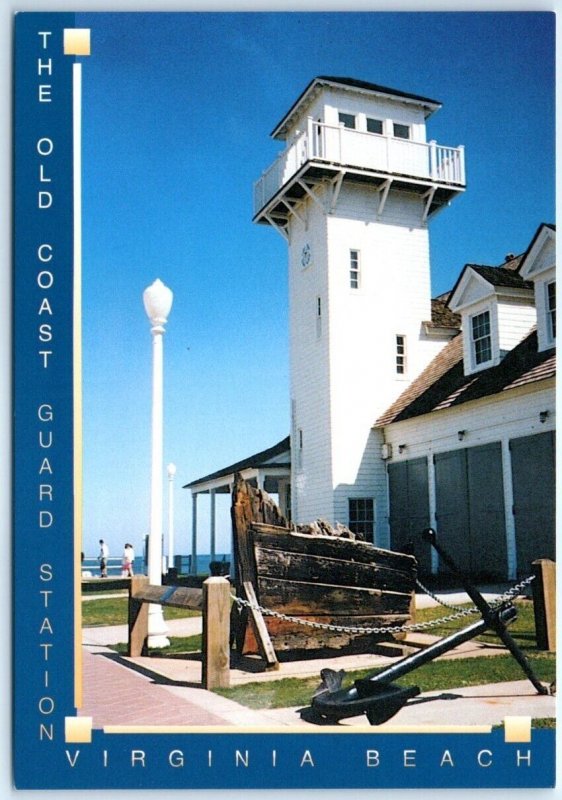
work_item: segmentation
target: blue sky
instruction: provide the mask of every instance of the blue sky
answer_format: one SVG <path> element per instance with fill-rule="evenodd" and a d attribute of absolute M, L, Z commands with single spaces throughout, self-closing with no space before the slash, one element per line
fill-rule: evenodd
<path fill-rule="evenodd" d="M 165 463 L 176 463 L 176 552 L 190 552 L 190 498 L 182 485 L 277 442 L 289 433 L 289 390 L 286 243 L 273 229 L 252 224 L 252 184 L 282 149 L 268 134 L 315 74 L 353 77 L 440 100 L 444 105 L 428 122 L 428 135 L 441 144 L 466 147 L 467 192 L 430 222 L 433 293 L 450 289 L 465 262 L 499 264 L 507 252 L 523 252 L 541 221 L 554 221 L 554 112 L 553 15 L 532 13 L 256 13 L 248 14 L 81 14 L 76 26 L 92 28 L 92 53 L 83 66 L 84 360 L 84 547 L 88 554 L 97 552 L 97 539 L 106 537 L 115 556 L 128 539 L 139 549 L 149 521 L 151 338 L 141 293 L 158 276 L 174 290 L 174 301 L 165 336 Z M 217 550 L 229 550 L 230 532 L 226 506 L 219 506 Z M 202 500 L 200 553 L 208 548 L 207 510 Z"/>

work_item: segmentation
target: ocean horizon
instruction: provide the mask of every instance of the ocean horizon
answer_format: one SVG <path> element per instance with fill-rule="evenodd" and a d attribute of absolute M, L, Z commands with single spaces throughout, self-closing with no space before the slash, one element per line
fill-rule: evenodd
<path fill-rule="evenodd" d="M 191 574 L 191 555 L 175 555 L 173 567 L 181 574 Z M 82 573 L 89 572 L 93 576 L 99 576 L 99 562 L 97 556 L 85 556 L 82 562 Z M 109 577 L 120 577 L 122 569 L 122 559 L 119 555 L 114 557 L 110 556 L 108 560 L 107 572 Z M 206 574 L 210 572 L 209 565 L 211 561 L 211 554 L 197 554 L 197 574 Z M 135 556 L 133 564 L 135 574 L 146 574 L 146 562 L 144 556 Z M 221 553 L 216 553 L 213 558 L 214 561 L 219 561 L 232 562 L 231 554 Z"/>

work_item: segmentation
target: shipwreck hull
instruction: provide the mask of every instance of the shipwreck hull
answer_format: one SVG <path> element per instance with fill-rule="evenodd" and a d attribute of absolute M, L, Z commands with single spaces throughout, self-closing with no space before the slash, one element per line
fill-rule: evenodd
<path fill-rule="evenodd" d="M 233 513 L 234 543 L 237 566 L 237 590 L 243 597 L 249 581 L 252 585 L 257 601 L 262 608 L 302 620 L 344 627 L 372 628 L 399 625 L 411 621 L 417 562 L 413 556 L 377 548 L 368 543 L 342 536 L 313 535 L 291 529 L 269 497 L 264 493 L 238 480 L 233 491 Z M 391 639 L 388 633 L 378 635 L 312 628 L 292 621 L 264 615 L 265 626 L 276 651 L 300 649 L 340 648 L 360 639 Z M 243 615 L 238 622 L 238 643 L 244 653 L 258 652 L 255 625 L 248 624 L 248 615 Z"/>

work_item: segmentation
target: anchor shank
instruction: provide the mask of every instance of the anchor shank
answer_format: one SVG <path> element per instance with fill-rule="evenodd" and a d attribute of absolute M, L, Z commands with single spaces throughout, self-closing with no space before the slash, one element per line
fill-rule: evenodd
<path fill-rule="evenodd" d="M 459 645 L 472 639 L 488 629 L 489 625 L 483 618 L 476 622 L 449 636 L 438 641 L 421 651 L 405 657 L 377 674 L 369 678 L 370 682 L 377 684 L 387 684 L 399 678 L 417 668 L 429 662 Z"/>

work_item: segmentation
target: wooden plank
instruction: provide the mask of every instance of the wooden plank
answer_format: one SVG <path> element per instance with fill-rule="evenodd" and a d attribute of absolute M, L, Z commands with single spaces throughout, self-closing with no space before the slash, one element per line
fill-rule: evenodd
<path fill-rule="evenodd" d="M 548 559 L 540 559 L 532 562 L 535 579 L 532 583 L 536 637 L 538 649 L 552 652 L 556 652 L 556 563 Z"/>
<path fill-rule="evenodd" d="M 282 529 L 252 523 L 252 536 L 254 543 L 270 549 L 350 560 L 366 563 L 375 564 L 379 566 L 402 571 L 407 575 L 415 572 L 417 563 L 415 557 L 410 555 L 377 548 L 368 543 L 339 537 L 325 536 L 316 536 L 289 531 L 284 534 Z"/>
<path fill-rule="evenodd" d="M 128 653 L 129 657 L 137 657 L 143 655 L 148 655 L 148 605 L 134 597 L 134 593 L 141 592 L 148 584 L 148 577 L 144 576 L 133 576 L 130 580 L 129 600 L 128 609 Z"/>
<path fill-rule="evenodd" d="M 187 587 L 169 586 L 165 585 L 161 586 L 149 585 L 148 583 L 137 589 L 132 589 L 132 595 L 134 599 L 139 601 L 156 603 L 167 606 L 182 608 L 189 608 L 193 610 L 201 610 L 203 607 L 203 594 L 202 589 Z"/>
<path fill-rule="evenodd" d="M 230 631 L 230 583 L 225 577 L 210 577 L 203 583 L 203 647 L 202 680 L 203 688 L 210 689 L 228 687 L 230 683 L 230 649 L 229 645 Z"/>
<path fill-rule="evenodd" d="M 279 663 L 263 617 L 260 611 L 255 608 L 249 608 L 249 616 L 258 646 L 260 654 L 266 662 L 267 668 L 272 669 L 279 669 Z M 245 581 L 243 585 L 244 591 L 248 600 L 253 606 L 257 606 L 258 602 L 255 594 L 253 585 L 249 581 Z"/>
<path fill-rule="evenodd" d="M 264 547 L 258 542 L 255 547 L 256 564 L 259 576 L 289 580 L 345 586 L 373 588 L 405 592 L 413 591 L 414 579 L 413 575 L 373 564 L 303 553 L 294 553 Z"/>
<path fill-rule="evenodd" d="M 392 592 L 363 588 L 334 586 L 323 584 L 313 584 L 302 582 L 285 581 L 261 576 L 258 580 L 260 606 L 293 616 L 300 616 L 309 614 L 344 615 L 352 616 L 359 615 L 384 615 L 390 613 L 408 613 L 411 597 L 410 593 Z"/>
<path fill-rule="evenodd" d="M 352 643 L 363 640 L 367 642 L 386 641 L 395 638 L 393 634 L 373 634 L 340 632 L 313 628 L 267 616 L 265 621 L 274 646 L 277 651 L 283 651 L 299 649 L 309 650 L 313 649 L 346 647 Z M 389 615 L 381 617 L 347 617 L 311 616 L 302 618 L 312 621 L 338 625 L 346 627 L 359 625 L 372 628 L 393 625 L 401 625 L 410 621 L 409 615 Z M 242 652 L 249 654 L 258 652 L 258 645 L 250 629 L 246 636 Z"/>

